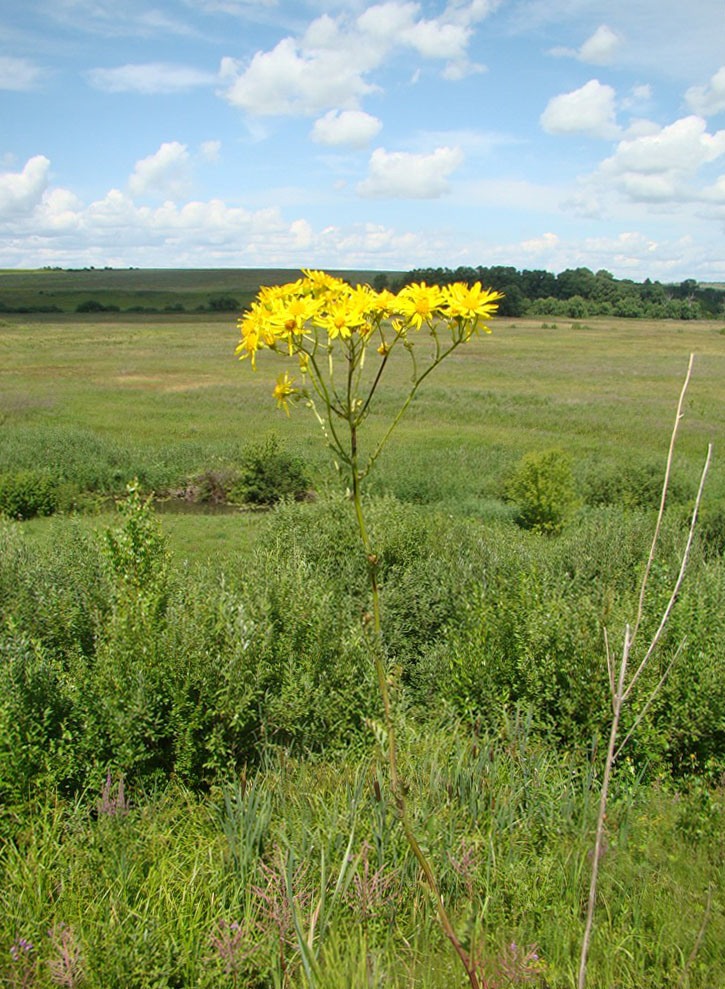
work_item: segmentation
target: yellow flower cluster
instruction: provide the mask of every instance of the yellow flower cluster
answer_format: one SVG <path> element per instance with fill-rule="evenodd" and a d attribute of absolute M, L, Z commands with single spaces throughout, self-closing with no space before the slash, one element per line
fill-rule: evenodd
<path fill-rule="evenodd" d="M 386 290 L 376 291 L 368 285 L 352 285 L 323 271 L 303 270 L 301 278 L 288 284 L 262 287 L 254 301 L 238 321 L 241 338 L 235 352 L 243 359 L 249 357 L 254 367 L 257 350 L 265 348 L 296 356 L 303 374 L 320 348 L 330 349 L 338 343 L 358 356 L 363 353 L 370 341 L 375 341 L 377 353 L 386 358 L 396 341 L 405 338 L 409 331 L 420 331 L 425 325 L 435 337 L 441 328 L 448 328 L 455 343 L 465 342 L 479 329 L 489 332 L 483 321 L 496 313 L 501 293 L 481 288 L 481 284 L 457 283 L 442 287 L 417 283 L 407 285 L 396 294 Z M 292 381 L 286 373 L 277 380 L 274 396 L 279 406 L 287 410 L 287 399 L 295 393 Z"/>

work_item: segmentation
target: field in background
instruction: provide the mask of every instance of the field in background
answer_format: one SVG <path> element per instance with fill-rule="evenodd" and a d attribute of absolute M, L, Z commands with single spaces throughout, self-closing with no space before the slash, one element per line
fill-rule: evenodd
<path fill-rule="evenodd" d="M 370 731 L 381 715 L 360 628 L 364 571 L 349 510 L 310 411 L 277 412 L 271 394 L 280 361 L 261 353 L 257 372 L 237 361 L 234 314 L 197 314 L 0 314 L 0 475 L 47 469 L 61 477 L 84 512 L 0 524 L 0 984 L 48 989 L 58 984 L 137 989 L 272 987 L 447 989 L 463 984 L 396 822 Z M 386 643 L 400 696 L 404 773 L 416 802 L 417 823 L 461 932 L 477 941 L 492 986 L 569 989 L 574 983 L 609 705 L 601 626 L 616 636 L 636 612 L 638 584 L 651 533 L 653 512 L 619 504 L 583 510 L 557 539 L 518 530 L 503 495 L 507 476 L 523 454 L 557 447 L 570 454 L 577 486 L 646 465 L 660 478 L 689 353 L 697 354 L 673 475 L 679 491 L 653 575 L 653 607 L 668 594 L 683 538 L 679 515 L 686 512 L 710 440 L 716 448 L 704 506 L 712 514 L 725 508 L 725 473 L 720 452 L 725 433 L 725 328 L 722 323 L 598 320 L 493 320 L 493 334 L 472 340 L 425 383 L 370 480 L 370 516 L 380 560 Z M 650 688 L 686 638 L 687 646 L 616 769 L 588 989 L 712 989 L 725 979 L 723 739 L 725 618 L 723 532 L 715 529 L 710 548 L 698 545 Z M 108 503 L 136 474 L 146 490 L 169 492 L 238 460 L 269 435 L 304 461 L 320 498 L 269 512 L 183 510 L 171 500 L 157 513 L 176 565 L 167 571 L 162 550 L 140 540 L 133 559 L 147 574 L 134 598 L 123 572 L 111 572 L 102 539 L 85 537 L 123 523 Z M 369 421 L 368 443 L 380 433 L 405 391 L 407 366 L 399 353 Z M 304 975 L 307 943 L 320 965 L 314 981 Z M 345 896 L 333 893 L 337 870 L 350 867 Z"/>
<path fill-rule="evenodd" d="M 678 450 L 678 476 L 693 487 L 709 440 L 717 447 L 706 500 L 713 504 L 725 501 L 725 468 L 718 454 L 719 440 L 725 436 L 725 333 L 720 322 L 661 322 L 602 319 L 579 323 L 499 320 L 492 322 L 493 333 L 475 339 L 436 371 L 408 412 L 371 479 L 372 491 L 393 493 L 402 500 L 483 516 L 497 507 L 505 475 L 524 453 L 558 447 L 569 453 L 579 480 L 593 470 L 624 469 L 637 461 L 656 467 L 664 462 L 677 398 L 690 352 L 697 354 Z M 0 320 L 0 471 L 47 468 L 83 489 L 119 494 L 135 474 L 148 489 L 166 490 L 181 486 L 200 472 L 237 463 L 243 449 L 273 434 L 308 466 L 315 488 L 322 490 L 338 484 L 318 430 L 308 410 L 295 407 L 289 419 L 275 409 L 270 392 L 283 363 L 275 355 L 261 353 L 256 373 L 234 356 L 237 334 L 233 314 L 157 316 L 99 314 L 82 316 L 6 316 Z M 405 390 L 408 368 L 401 352 L 370 416 L 368 442 L 379 434 Z"/>
<path fill-rule="evenodd" d="M 185 310 L 206 309 L 213 300 L 233 298 L 241 305 L 246 304 L 256 292 L 260 284 L 276 284 L 299 278 L 299 271 L 286 269 L 50 269 L 21 271 L 0 269 L 0 312 L 4 306 L 11 309 L 26 307 L 34 309 L 54 307 L 64 312 L 74 312 L 78 306 L 93 300 L 105 307 L 162 309 L 182 306 Z M 344 276 L 354 281 L 371 282 L 379 272 L 361 270 L 344 272 Z"/>

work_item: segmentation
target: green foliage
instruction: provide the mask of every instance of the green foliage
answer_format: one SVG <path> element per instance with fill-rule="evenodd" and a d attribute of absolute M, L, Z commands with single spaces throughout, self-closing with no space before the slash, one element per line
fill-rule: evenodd
<path fill-rule="evenodd" d="M 237 298 L 230 296 L 216 296 L 209 299 L 208 307 L 211 311 L 220 312 L 238 312 L 240 307 L 240 302 Z"/>
<path fill-rule="evenodd" d="M 119 306 L 105 305 L 97 300 L 93 299 L 88 299 L 78 304 L 75 311 L 78 313 L 95 313 L 115 311 L 119 310 Z"/>
<path fill-rule="evenodd" d="M 360 618 L 371 608 L 364 584 L 366 566 L 346 499 L 341 495 L 308 504 L 284 503 L 261 519 L 256 549 L 241 567 L 172 567 L 150 504 L 134 491 L 110 536 L 94 542 L 76 523 L 68 540 L 36 546 L 17 522 L 0 527 L 0 603 L 7 655 L 0 704 L 6 740 L 0 754 L 0 776 L 15 795 L 51 785 L 76 790 L 110 766 L 147 785 L 173 775 L 198 789 L 263 758 L 270 746 L 283 745 L 296 752 L 330 752 L 361 744 L 368 734 L 366 719 L 380 717 Z M 496 729 L 503 709 L 527 708 L 536 732 L 572 752 L 586 753 L 594 736 L 604 737 L 609 714 L 602 631 L 606 625 L 613 643 L 636 607 L 636 589 L 651 537 L 651 516 L 620 508 L 589 510 L 555 540 L 541 540 L 505 522 L 484 525 L 381 497 L 366 504 L 372 537 L 379 548 L 379 575 L 391 680 L 401 705 L 415 711 L 422 732 L 429 718 L 448 708 Z M 655 685 L 683 637 L 688 641 L 658 702 L 648 711 L 628 749 L 637 771 L 683 777 L 697 774 L 714 779 L 725 770 L 724 701 L 721 657 L 725 651 L 725 571 L 720 557 L 696 553 L 667 638 L 652 673 Z M 665 520 L 662 564 L 652 577 L 653 614 L 671 583 L 683 535 L 675 512 Z"/>
<path fill-rule="evenodd" d="M 659 464 L 648 461 L 627 461 L 616 464 L 593 464 L 586 470 L 583 480 L 583 493 L 586 504 L 593 506 L 620 506 L 633 509 L 657 509 L 661 503 L 664 463 Z M 677 477 L 673 477 L 668 485 L 667 504 L 682 504 L 695 494 L 690 487 Z"/>
<path fill-rule="evenodd" d="M 0 982 L 52 989 L 62 944 L 75 946 L 86 989 L 197 986 L 201 989 L 310 986 L 303 965 L 303 946 L 318 969 L 317 985 L 330 989 L 383 983 L 391 989 L 449 989 L 461 981 L 449 958 L 416 864 L 394 824 L 395 810 L 385 793 L 375 793 L 376 769 L 369 758 L 348 750 L 331 759 L 296 759 L 286 752 L 269 753 L 264 767 L 224 781 L 210 796 L 191 794 L 176 782 L 151 794 L 125 779 L 125 801 L 116 798 L 120 777 L 99 772 L 80 801 L 43 794 L 0 818 L 3 842 L 0 890 Z M 424 733 L 410 720 L 401 725 L 409 754 L 401 768 L 409 785 L 419 796 L 419 827 L 432 856 L 447 902 L 476 947 L 493 984 L 568 989 L 580 934 L 585 862 L 597 797 L 587 765 L 533 737 L 526 720 L 510 718 L 494 733 L 456 720 L 432 721 Z M 678 980 L 708 913 L 696 957 L 687 974 L 690 989 L 723 985 L 725 918 L 722 901 L 724 804 L 721 793 L 694 786 L 677 795 L 632 780 L 617 789 L 612 806 L 609 848 L 602 861 L 602 912 L 592 950 L 589 983 L 594 989 L 660 987 Z M 534 945 L 539 969 L 526 956 Z"/>
<path fill-rule="evenodd" d="M 541 452 L 533 452 L 525 455 L 506 484 L 506 496 L 517 505 L 516 522 L 524 528 L 551 535 L 560 532 L 577 505 L 577 500 L 570 458 L 561 450 L 551 449 Z"/>
<path fill-rule="evenodd" d="M 119 502 L 117 507 L 122 519 L 121 527 L 105 530 L 105 546 L 112 577 L 116 585 L 119 599 L 125 603 L 128 598 L 134 606 L 141 600 L 157 602 L 165 596 L 167 573 L 167 556 L 164 538 L 152 507 L 153 496 L 144 498 L 141 494 L 137 479 L 127 485 L 125 499 Z"/>
<path fill-rule="evenodd" d="M 262 506 L 270 506 L 285 498 L 301 499 L 308 493 L 310 484 L 306 469 L 301 458 L 293 455 L 280 446 L 278 439 L 273 435 L 258 444 L 253 445 L 243 453 L 238 479 L 231 491 L 231 500 Z"/>
<path fill-rule="evenodd" d="M 0 513 L 10 518 L 21 520 L 41 516 L 51 515 L 58 508 L 59 496 L 57 483 L 51 474 L 47 472 L 27 469 L 0 475 Z"/>
<path fill-rule="evenodd" d="M 602 269 L 595 273 L 585 267 L 564 270 L 557 275 L 544 271 L 516 270 L 512 265 L 450 269 L 416 269 L 405 274 L 403 282 L 423 281 L 442 284 L 463 280 L 469 283 L 479 281 L 507 294 L 500 311 L 502 316 L 552 315 L 576 318 L 613 315 L 625 318 L 676 319 L 694 319 L 719 316 L 723 309 L 725 294 L 721 287 L 700 285 L 690 278 L 677 285 L 666 285 L 646 279 L 643 283 L 636 283 L 629 279 L 615 279 L 610 272 Z"/>

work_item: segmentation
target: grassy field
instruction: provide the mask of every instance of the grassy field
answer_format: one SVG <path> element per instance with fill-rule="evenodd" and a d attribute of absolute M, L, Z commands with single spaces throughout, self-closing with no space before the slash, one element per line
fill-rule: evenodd
<path fill-rule="evenodd" d="M 182 306 L 188 310 L 208 307 L 211 299 L 235 297 L 242 305 L 253 296 L 261 283 L 274 284 L 297 278 L 300 273 L 284 269 L 103 269 L 59 270 L 41 270 L 0 270 L 0 307 L 41 309 L 45 307 L 55 307 L 64 312 L 74 311 L 79 304 L 94 300 L 105 306 L 116 306 L 122 309 L 141 307 L 162 310 L 166 307 Z M 378 272 L 358 271 L 345 273 L 346 277 L 363 282 L 371 281 Z"/>
<path fill-rule="evenodd" d="M 558 446 L 570 455 L 578 478 L 593 470 L 626 468 L 635 462 L 662 465 L 689 352 L 697 355 L 679 447 L 679 476 L 693 486 L 709 440 L 715 442 L 715 460 L 708 487 L 708 501 L 718 505 L 725 496 L 725 469 L 717 451 L 725 430 L 722 382 L 725 378 L 725 336 L 719 323 L 591 320 L 586 326 L 565 321 L 543 327 L 540 321 L 495 321 L 493 334 L 474 340 L 450 359 L 428 383 L 404 420 L 382 460 L 372 488 L 415 502 L 436 504 L 473 513 L 485 513 L 500 496 L 502 479 L 522 454 Z M 155 317 L 101 314 L 93 316 L 6 316 L 0 323 L 0 415 L 3 425 L 0 443 L 0 470 L 46 467 L 85 487 L 118 490 L 135 474 L 156 490 L 178 486 L 198 472 L 238 461 L 241 449 L 273 433 L 308 465 L 316 488 L 336 484 L 324 447 L 308 413 L 299 408 L 289 419 L 275 410 L 269 394 L 280 366 L 273 355 L 261 354 L 256 374 L 235 358 L 236 332 L 232 315 Z M 403 392 L 409 369 L 399 361 L 370 419 L 369 440 L 377 437 Z"/>
<path fill-rule="evenodd" d="M 366 568 L 350 510 L 311 414 L 297 406 L 287 419 L 270 396 L 280 365 L 275 355 L 260 353 L 257 372 L 235 358 L 234 314 L 65 314 L 0 316 L 0 480 L 27 472 L 59 478 L 68 510 L 22 522 L 0 519 L 0 984 L 19 989 L 86 986 L 90 989 L 383 989 L 451 989 L 468 984 L 435 918 L 428 891 L 400 828 L 384 769 L 380 705 L 364 634 Z M 716 989 L 725 984 L 725 676 L 724 472 L 720 451 L 725 434 L 725 327 L 719 322 L 586 321 L 501 320 L 453 356 L 425 384 L 370 478 L 366 511 L 377 554 L 389 674 L 413 819 L 461 938 L 479 962 L 487 989 L 570 989 L 575 983 L 610 706 L 602 629 L 615 641 L 634 613 L 653 522 L 652 499 L 596 503 L 591 485 L 622 492 L 613 480 L 629 475 L 646 487 L 661 476 L 689 353 L 696 355 L 676 456 L 671 511 L 667 512 L 642 634 L 651 634 L 678 570 L 683 528 L 709 441 L 716 449 L 703 509 L 711 541 L 698 543 L 658 659 L 643 681 L 643 696 L 673 667 L 652 705 L 633 704 L 625 727 L 642 717 L 614 775 L 588 980 L 589 989 Z M 305 464 L 317 497 L 261 511 L 182 505 L 112 509 L 131 478 L 164 495 L 237 464 L 269 435 Z M 579 505 L 558 536 L 519 529 L 505 487 L 522 456 L 558 448 L 570 456 Z M 44 293 L 78 275 L 64 306 L 102 284 L 109 293 L 178 291 L 179 272 L 43 272 Z M 370 446 L 405 392 L 408 367 L 396 359 L 365 430 Z M 189 299 L 234 291 L 231 272 L 196 283 L 189 273 Z M 15 285 L 38 274 L 0 274 Z"/>

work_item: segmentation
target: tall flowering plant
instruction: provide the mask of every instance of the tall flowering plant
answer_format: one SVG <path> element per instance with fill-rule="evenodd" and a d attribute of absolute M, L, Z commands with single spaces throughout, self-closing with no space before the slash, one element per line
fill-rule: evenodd
<path fill-rule="evenodd" d="M 272 392 L 278 406 L 289 415 L 290 405 L 302 401 L 312 410 L 321 425 L 339 470 L 348 480 L 363 549 L 367 559 L 372 611 L 364 627 L 375 669 L 384 715 L 384 729 L 379 733 L 387 760 L 390 785 L 404 833 L 434 896 L 441 925 L 462 962 L 473 989 L 480 989 L 475 962 L 459 941 L 443 903 L 433 871 L 416 838 L 407 807 L 407 788 L 399 773 L 396 721 L 390 694 L 382 632 L 377 555 L 370 540 L 361 498 L 362 484 L 423 381 L 443 360 L 479 332 L 491 332 L 485 322 L 495 314 L 502 293 L 461 282 L 442 287 L 420 283 L 409 284 L 396 293 L 348 283 L 323 271 L 303 270 L 301 279 L 287 284 L 261 288 L 256 299 L 238 321 L 241 337 L 236 353 L 255 367 L 257 351 L 265 348 L 289 358 L 293 369 L 281 373 Z M 407 355 L 411 371 L 408 391 L 380 440 L 364 455 L 360 443 L 360 430 L 368 416 L 393 352 L 401 350 Z"/>

